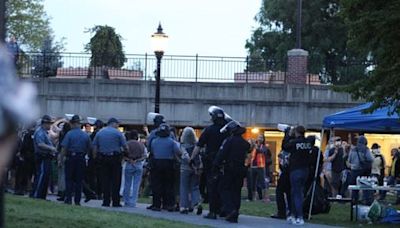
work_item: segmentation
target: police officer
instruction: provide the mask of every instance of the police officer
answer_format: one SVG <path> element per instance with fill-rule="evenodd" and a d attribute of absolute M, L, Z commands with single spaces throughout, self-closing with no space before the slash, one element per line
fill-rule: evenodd
<path fill-rule="evenodd" d="M 44 115 L 41 120 L 41 126 L 35 131 L 34 136 L 34 143 L 35 153 L 36 167 L 37 173 L 35 177 L 34 192 L 33 196 L 36 198 L 45 199 L 47 194 L 48 186 L 50 178 L 51 166 L 51 161 L 55 156 L 57 152 L 56 148 L 51 141 L 49 137 L 48 132 L 50 129 L 53 122 L 50 116 Z"/>
<path fill-rule="evenodd" d="M 225 119 L 226 115 L 222 109 L 215 106 L 211 106 L 208 111 L 211 117 L 213 124 L 204 129 L 194 150 L 191 157 L 191 160 L 197 156 L 201 148 L 206 147 L 205 153 L 204 164 L 204 171 L 206 174 L 207 183 L 207 187 L 209 206 L 209 213 L 203 218 L 212 219 L 216 219 L 217 214 L 219 214 L 221 209 L 219 193 L 218 192 L 218 182 L 219 174 L 213 166 L 213 162 L 218 151 L 224 140 L 229 136 L 228 132 L 221 133 L 220 130 L 226 123 Z"/>
<path fill-rule="evenodd" d="M 127 151 L 127 145 L 126 140 L 124 136 L 118 129 L 119 125 L 119 121 L 115 118 L 110 118 L 108 121 L 107 126 L 98 132 L 95 137 L 93 141 L 93 153 L 95 157 L 98 156 L 100 161 L 101 166 L 101 170 L 103 193 L 103 202 L 102 206 L 109 207 L 111 202 L 110 197 L 112 198 L 112 207 L 121 207 L 119 191 L 121 182 L 121 175 L 122 169 L 121 165 L 123 150 Z"/>
<path fill-rule="evenodd" d="M 243 180 L 247 173 L 247 168 L 245 165 L 245 161 L 250 150 L 251 146 L 241 135 L 246 131 L 237 121 L 230 121 L 221 131 L 229 132 L 230 136 L 224 142 L 214 161 L 213 168 L 223 167 L 223 174 L 221 177 L 221 195 L 223 208 L 222 209 L 226 215 L 226 221 L 234 223 L 238 222 L 239 211 L 241 199 L 241 189 L 243 184 Z"/>
<path fill-rule="evenodd" d="M 163 123 L 159 127 L 156 133 L 156 137 L 152 140 L 151 145 L 151 149 L 153 156 L 153 166 L 151 172 L 151 176 L 153 197 L 153 201 L 152 205 L 149 209 L 156 211 L 161 211 L 161 204 L 166 209 L 171 212 L 175 210 L 174 203 L 175 205 L 174 196 L 174 162 L 175 156 L 180 154 L 180 150 L 177 142 L 173 140 L 170 134 L 170 129 L 167 124 Z"/>
<path fill-rule="evenodd" d="M 91 142 L 89 137 L 86 133 L 81 130 L 80 126 L 80 118 L 78 115 L 74 115 L 70 121 L 71 126 L 71 130 L 66 134 L 61 144 L 62 149 L 61 152 L 64 158 L 66 156 L 65 165 L 65 179 L 66 183 L 65 204 L 72 204 L 72 192 L 74 192 L 74 201 L 75 205 L 80 205 L 80 203 L 82 192 L 82 184 L 84 176 L 85 166 L 85 155 L 90 151 L 91 147 Z"/>
<path fill-rule="evenodd" d="M 291 194 L 292 206 L 291 211 L 291 215 L 288 219 L 292 224 L 299 225 L 304 225 L 303 212 L 304 190 L 306 182 L 308 177 L 310 160 L 310 156 L 313 146 L 310 140 L 305 138 L 305 128 L 302 126 L 297 126 L 294 131 L 295 133 L 295 139 L 290 140 L 288 144 L 286 145 L 289 153 L 290 153 L 289 166 L 290 172 Z"/>
<path fill-rule="evenodd" d="M 150 133 L 147 138 L 147 145 L 146 145 L 149 151 L 151 152 L 151 143 L 153 139 L 157 137 L 156 134 L 157 130 L 158 132 L 158 128 L 161 124 L 165 123 L 164 116 L 160 114 L 151 112 L 149 113 L 148 114 L 148 119 L 152 119 L 153 121 L 153 129 Z"/>

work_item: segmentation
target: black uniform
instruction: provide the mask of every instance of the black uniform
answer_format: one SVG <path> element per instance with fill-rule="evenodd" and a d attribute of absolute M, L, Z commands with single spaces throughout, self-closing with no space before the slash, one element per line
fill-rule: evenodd
<path fill-rule="evenodd" d="M 214 162 L 214 167 L 219 167 L 223 165 L 224 169 L 220 184 L 221 188 L 221 196 L 223 204 L 223 211 L 226 215 L 235 217 L 237 221 L 237 217 L 240 209 L 241 193 L 241 189 L 243 184 L 243 180 L 246 175 L 247 171 L 245 164 L 246 157 L 250 150 L 250 145 L 247 141 L 242 138 L 241 134 L 237 134 L 239 135 L 234 135 L 226 139 L 220 150 L 217 155 Z"/>
<path fill-rule="evenodd" d="M 27 189 L 28 191 L 27 187 L 32 185 L 31 181 L 32 177 L 35 173 L 35 166 L 34 149 L 33 138 L 34 130 L 28 130 L 24 135 L 22 139 L 22 142 L 20 150 L 20 154 L 22 159 L 22 163 L 19 171 L 21 175 L 17 175 L 16 180 L 16 190 L 15 188 L 16 193 L 20 193 L 23 194 Z"/>
<path fill-rule="evenodd" d="M 220 129 L 224 126 L 220 125 L 214 123 L 214 124 L 204 129 L 204 130 L 200 137 L 197 145 L 200 147 L 206 146 L 206 150 L 204 160 L 204 170 L 206 174 L 207 182 L 207 189 L 209 205 L 210 209 L 210 213 L 218 214 L 220 211 L 220 198 L 218 192 L 218 180 L 219 174 L 217 170 L 213 166 L 213 162 L 218 151 L 220 147 L 224 140 L 228 137 L 228 133 L 220 133 Z"/>

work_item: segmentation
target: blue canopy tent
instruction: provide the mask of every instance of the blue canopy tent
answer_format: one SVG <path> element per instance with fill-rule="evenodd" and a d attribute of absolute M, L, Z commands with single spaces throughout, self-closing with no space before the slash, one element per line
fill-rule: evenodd
<path fill-rule="evenodd" d="M 367 133 L 400 133 L 400 117 L 396 112 L 391 115 L 389 115 L 394 109 L 394 107 L 390 106 L 382 108 L 376 110 L 371 113 L 364 113 L 364 111 L 371 107 L 371 103 L 367 103 L 330 115 L 326 116 L 323 120 L 322 130 L 321 135 L 321 140 L 323 137 L 325 129 L 332 129 L 343 130 Z M 311 219 L 312 205 L 313 205 L 315 188 L 317 176 L 317 169 L 316 169 L 313 183 L 313 187 L 311 201 L 309 209 L 309 219 Z M 318 167 L 321 154 L 319 151 L 316 168 Z"/>
<path fill-rule="evenodd" d="M 376 133 L 400 133 L 400 121 L 399 116 L 396 112 L 392 115 L 387 114 L 393 111 L 393 107 L 386 107 L 378 109 L 371 113 L 363 113 L 364 110 L 368 109 L 371 105 L 371 103 L 366 103 L 353 108 L 348 109 L 325 117 L 323 121 L 322 128 L 327 129 L 335 129 L 352 131 L 356 131 Z"/>

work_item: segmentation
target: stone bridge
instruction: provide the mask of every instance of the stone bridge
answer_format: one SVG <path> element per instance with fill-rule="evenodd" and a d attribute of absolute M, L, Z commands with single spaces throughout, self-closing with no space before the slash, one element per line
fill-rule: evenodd
<path fill-rule="evenodd" d="M 269 129 L 276 129 L 276 123 L 302 124 L 311 129 L 319 129 L 324 116 L 355 105 L 360 102 L 353 101 L 349 94 L 333 92 L 329 86 L 323 85 L 244 83 L 205 83 L 161 81 L 161 111 L 171 125 L 201 127 L 209 124 L 209 118 L 207 110 L 210 105 L 216 105 L 221 107 L 235 119 L 249 127 L 254 126 Z M 40 79 L 31 79 L 38 87 L 40 103 L 42 114 L 46 113 L 51 115 L 60 117 L 67 113 L 75 113 L 85 117 L 91 116 L 106 120 L 111 116 L 119 118 L 124 124 L 135 125 L 141 125 L 145 123 L 147 113 L 154 110 L 155 81 L 135 80 L 78 79 L 42 78 Z"/>

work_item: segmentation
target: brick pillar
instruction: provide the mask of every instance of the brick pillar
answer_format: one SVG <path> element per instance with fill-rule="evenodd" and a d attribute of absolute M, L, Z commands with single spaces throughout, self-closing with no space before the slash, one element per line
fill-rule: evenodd
<path fill-rule="evenodd" d="M 307 84 L 307 76 L 308 72 L 307 68 L 308 58 L 308 52 L 302 49 L 293 49 L 288 51 L 288 64 L 286 78 L 286 83 L 291 84 Z"/>

